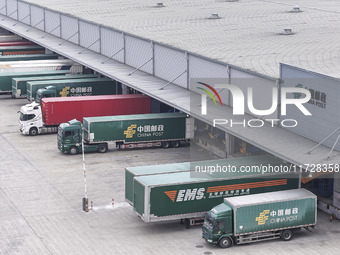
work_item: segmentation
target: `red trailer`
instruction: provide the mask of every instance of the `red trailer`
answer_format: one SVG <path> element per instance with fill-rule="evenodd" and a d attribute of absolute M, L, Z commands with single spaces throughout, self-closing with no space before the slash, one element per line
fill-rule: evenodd
<path fill-rule="evenodd" d="M 35 43 L 28 41 L 7 41 L 5 42 L 0 42 L 0 47 L 9 46 L 23 46 L 32 45 L 36 45 Z"/>
<path fill-rule="evenodd" d="M 141 114 L 150 113 L 150 105 L 151 99 L 147 96 L 139 94 L 130 94 L 126 95 L 115 95 L 93 96 L 66 97 L 48 98 L 42 98 L 42 117 L 44 125 L 49 126 L 53 125 L 55 126 L 69 121 L 73 119 L 81 120 L 85 117 L 109 116 L 116 115 Z"/>

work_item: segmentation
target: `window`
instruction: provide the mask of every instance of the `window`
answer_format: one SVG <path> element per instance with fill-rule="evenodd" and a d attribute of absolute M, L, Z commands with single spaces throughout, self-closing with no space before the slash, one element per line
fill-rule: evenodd
<path fill-rule="evenodd" d="M 224 221 L 220 220 L 222 221 L 217 221 L 216 226 L 217 229 L 222 229 L 224 225 Z"/>
<path fill-rule="evenodd" d="M 74 136 L 73 135 L 73 132 L 71 131 L 66 131 L 65 134 L 65 138 L 70 137 Z"/>

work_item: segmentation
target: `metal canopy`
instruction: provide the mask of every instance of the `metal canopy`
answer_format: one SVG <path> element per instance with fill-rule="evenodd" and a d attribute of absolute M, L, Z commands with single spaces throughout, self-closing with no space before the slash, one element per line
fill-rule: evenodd
<path fill-rule="evenodd" d="M 200 102 L 200 95 L 179 86 L 170 84 L 163 89 L 160 89 L 168 82 L 141 71 L 113 60 L 107 60 L 107 57 L 91 51 L 86 51 L 82 54 L 78 54 L 85 48 L 51 35 L 47 35 L 42 31 L 35 29 L 28 31 L 31 27 L 4 16 L 0 14 L 0 19 L 5 18 L 1 22 L 1 26 L 10 31 L 28 39 L 94 70 L 106 76 L 116 80 L 158 100 L 176 108 L 196 118 L 209 124 L 212 124 L 214 118 L 227 119 L 235 119 L 232 113 L 232 108 L 226 106 L 220 107 L 214 107 L 212 102 L 208 102 L 208 115 L 200 115 L 200 104 L 196 104 L 190 108 L 190 100 L 196 102 Z M 312 154 L 306 153 L 317 144 L 316 143 L 278 127 L 271 127 L 271 124 L 267 123 L 261 128 L 245 128 L 240 126 L 232 127 L 225 125 L 219 125 L 218 128 L 256 146 L 261 149 L 291 163 L 298 165 L 307 164 L 339 164 L 340 160 L 340 152 L 334 151 L 328 161 L 327 158 L 330 148 L 324 146 L 320 146 L 315 149 Z M 245 117 L 246 121 L 255 118 L 247 114 Z"/>

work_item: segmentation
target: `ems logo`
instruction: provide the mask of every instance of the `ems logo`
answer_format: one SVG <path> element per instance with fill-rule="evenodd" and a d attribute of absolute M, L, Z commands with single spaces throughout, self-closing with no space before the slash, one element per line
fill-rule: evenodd
<path fill-rule="evenodd" d="M 172 200 L 170 201 L 174 202 L 176 197 L 177 191 L 178 190 L 173 190 L 175 191 L 169 191 L 163 192 Z"/>
<path fill-rule="evenodd" d="M 170 199 L 173 202 L 181 202 L 186 201 L 199 200 L 203 198 L 204 196 L 205 188 L 193 188 L 195 189 L 190 189 L 167 191 L 164 192 Z M 178 195 L 177 193 L 178 191 Z"/>

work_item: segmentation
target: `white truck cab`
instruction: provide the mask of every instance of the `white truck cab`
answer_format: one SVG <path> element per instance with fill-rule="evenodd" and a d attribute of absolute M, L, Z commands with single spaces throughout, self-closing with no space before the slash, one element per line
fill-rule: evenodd
<path fill-rule="evenodd" d="M 23 135 L 29 135 L 34 136 L 40 133 L 39 131 L 43 125 L 41 109 L 41 106 L 37 103 L 33 102 L 33 103 L 22 106 L 19 112 L 20 114 L 20 121 L 19 119 L 20 126 L 20 130 Z"/>

